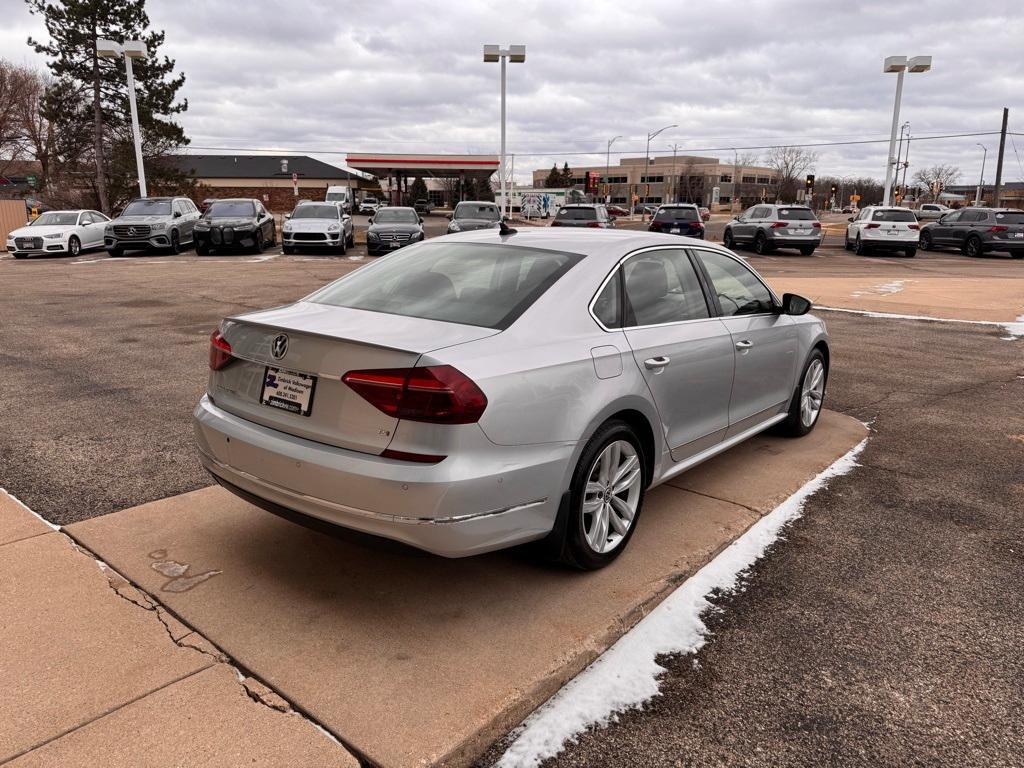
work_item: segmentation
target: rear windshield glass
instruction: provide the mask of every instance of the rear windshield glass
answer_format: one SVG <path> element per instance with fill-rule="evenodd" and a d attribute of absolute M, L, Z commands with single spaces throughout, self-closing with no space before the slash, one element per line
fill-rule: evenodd
<path fill-rule="evenodd" d="M 333 205 L 301 205 L 296 208 L 292 215 L 292 219 L 313 218 L 324 218 L 335 219 L 339 218 L 339 210 L 337 206 Z"/>
<path fill-rule="evenodd" d="M 369 267 L 358 270 L 307 297 L 307 301 L 378 312 L 503 330 L 513 322 L 583 256 L 575 254 L 502 245 L 438 242 L 411 246 L 384 258 Z"/>
<path fill-rule="evenodd" d="M 555 219 L 564 220 L 597 220 L 597 215 L 595 209 L 591 208 L 574 208 L 564 207 L 559 209 Z"/>
<path fill-rule="evenodd" d="M 254 207 L 252 203 L 248 202 L 215 202 L 208 208 L 207 217 L 250 217 L 254 216 Z"/>
<path fill-rule="evenodd" d="M 660 208 L 655 217 L 655 221 L 699 221 L 699 211 L 695 208 Z"/>
<path fill-rule="evenodd" d="M 814 214 L 809 209 L 803 208 L 781 208 L 778 212 L 780 220 L 814 220 L 815 218 Z"/>
<path fill-rule="evenodd" d="M 1002 212 L 996 213 L 996 220 L 999 224 L 1008 225 L 1017 225 L 1024 224 L 1024 211 L 1019 212 Z"/>
<path fill-rule="evenodd" d="M 330 192 L 325 195 L 325 200 L 330 202 L 333 201 L 347 201 L 349 195 L 345 192 Z"/>
<path fill-rule="evenodd" d="M 469 203 L 461 203 L 455 208 L 454 219 L 483 219 L 493 221 L 497 221 L 499 217 L 498 208 L 493 205 L 481 205 Z"/>
<path fill-rule="evenodd" d="M 890 209 L 886 210 L 877 210 L 873 212 L 872 219 L 874 221 L 903 222 L 917 222 L 916 217 L 912 211 L 904 209 Z"/>
<path fill-rule="evenodd" d="M 377 212 L 374 217 L 374 223 L 409 223 L 413 224 L 418 223 L 419 219 L 418 215 L 413 209 L 405 208 L 386 208 Z"/>
<path fill-rule="evenodd" d="M 122 214 L 124 216 L 159 215 L 170 215 L 171 211 L 171 205 L 170 201 L 139 200 L 130 203 L 124 210 Z"/>

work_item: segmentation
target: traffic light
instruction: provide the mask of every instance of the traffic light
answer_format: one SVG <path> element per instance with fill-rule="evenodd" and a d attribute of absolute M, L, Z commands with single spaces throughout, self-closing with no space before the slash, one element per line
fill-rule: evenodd
<path fill-rule="evenodd" d="M 815 178 L 814 174 L 807 174 L 805 185 L 807 190 L 809 191 L 813 190 Z"/>
<path fill-rule="evenodd" d="M 831 188 L 831 195 L 834 197 L 837 191 L 837 185 L 832 183 Z"/>

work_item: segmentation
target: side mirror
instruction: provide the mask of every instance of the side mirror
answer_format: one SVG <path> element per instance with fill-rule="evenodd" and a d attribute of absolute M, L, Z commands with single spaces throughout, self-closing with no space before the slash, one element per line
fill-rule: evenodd
<path fill-rule="evenodd" d="M 418 217 L 418 222 L 423 225 L 424 221 L 422 217 Z"/>
<path fill-rule="evenodd" d="M 617 216 L 613 215 L 610 215 L 609 217 L 609 221 L 612 222 L 618 221 L 617 220 Z"/>
<path fill-rule="evenodd" d="M 291 218 L 291 214 L 285 214 L 284 216 L 284 220 L 288 220 Z"/>
<path fill-rule="evenodd" d="M 174 212 L 173 213 L 173 218 L 180 218 L 182 214 L 181 213 L 180 211 L 176 211 Z"/>
<path fill-rule="evenodd" d="M 848 217 L 847 221 L 849 222 L 853 222 L 854 221 L 854 217 L 850 216 L 852 217 Z"/>
<path fill-rule="evenodd" d="M 798 316 L 808 313 L 812 307 L 812 302 L 808 299 L 797 294 L 789 293 L 783 295 L 781 311 L 782 314 Z"/>
<path fill-rule="evenodd" d="M 500 219 L 504 222 L 508 222 L 510 220 L 509 217 L 510 216 L 504 215 Z"/>
<path fill-rule="evenodd" d="M 351 216 L 348 214 L 344 214 L 343 217 L 343 219 L 351 219 Z"/>
<path fill-rule="evenodd" d="M 446 217 L 448 220 L 452 220 L 453 218 L 453 214 L 447 214 Z"/>
<path fill-rule="evenodd" d="M 371 224 L 371 226 L 374 222 L 374 217 L 372 216 L 368 218 L 368 224 Z"/>

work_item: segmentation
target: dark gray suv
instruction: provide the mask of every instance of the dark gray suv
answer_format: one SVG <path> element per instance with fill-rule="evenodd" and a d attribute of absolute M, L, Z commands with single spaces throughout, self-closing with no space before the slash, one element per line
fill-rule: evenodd
<path fill-rule="evenodd" d="M 555 217 L 550 226 L 586 227 L 597 228 L 610 228 L 614 227 L 615 218 L 609 214 L 605 205 L 601 204 L 572 204 L 560 206 Z"/>
<path fill-rule="evenodd" d="M 112 257 L 120 256 L 125 250 L 167 250 L 173 253 L 179 253 L 184 245 L 192 245 L 194 225 L 201 215 L 198 209 L 190 199 L 182 197 L 148 197 L 134 200 L 127 205 L 120 216 L 107 223 L 104 233 L 104 247 Z"/>
<path fill-rule="evenodd" d="M 1007 252 L 1014 258 L 1024 258 L 1024 211 L 1017 209 L 977 208 L 962 209 L 945 214 L 937 221 L 924 225 L 920 235 L 920 247 L 925 250 L 947 247 L 957 248 L 967 256 L 976 257 L 991 252 Z"/>
<path fill-rule="evenodd" d="M 759 204 L 751 207 L 726 225 L 723 236 L 723 244 L 731 250 L 742 244 L 752 245 L 756 253 L 763 255 L 780 248 L 794 248 L 804 255 L 811 255 L 822 242 L 822 228 L 812 210 L 802 205 Z"/>

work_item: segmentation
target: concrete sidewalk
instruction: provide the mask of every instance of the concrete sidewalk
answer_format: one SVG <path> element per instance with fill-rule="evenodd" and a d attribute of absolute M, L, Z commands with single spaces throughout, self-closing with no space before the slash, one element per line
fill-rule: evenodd
<path fill-rule="evenodd" d="M 289 704 L 257 681 L 245 678 L 208 641 L 177 620 L 117 574 L 32 513 L 18 501 L 0 489 L 0 691 L 0 764 L 15 766 L 236 766 L 354 766 L 358 764 L 344 748 L 292 709 Z"/>

